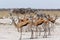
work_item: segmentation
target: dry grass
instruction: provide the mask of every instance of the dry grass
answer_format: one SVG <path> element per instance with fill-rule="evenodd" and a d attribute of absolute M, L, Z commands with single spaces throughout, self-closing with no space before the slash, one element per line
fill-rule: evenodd
<path fill-rule="evenodd" d="M 8 12 L 9 13 L 8 11 L 0 11 L 0 17 L 4 17 L 2 16 L 7 17 L 9 16 Z"/>
<path fill-rule="evenodd" d="M 54 15 L 60 16 L 60 11 L 42 11 L 42 12 L 47 14 Z"/>
<path fill-rule="evenodd" d="M 60 16 L 60 11 L 40 11 L 40 12 L 52 15 L 56 15 Z M 9 12 L 7 11 L 0 11 L 0 17 L 8 17 L 9 16 Z M 22 14 L 18 14 L 18 16 L 22 16 Z M 12 14 L 15 15 L 17 14 Z M 29 15 L 28 13 L 27 15 Z M 32 15 L 34 15 L 33 13 Z"/>

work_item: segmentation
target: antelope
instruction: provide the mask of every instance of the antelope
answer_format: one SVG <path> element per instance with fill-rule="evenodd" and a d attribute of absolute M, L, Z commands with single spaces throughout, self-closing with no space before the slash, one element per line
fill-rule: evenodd
<path fill-rule="evenodd" d="M 47 37 L 47 31 L 50 36 L 50 33 L 51 35 L 49 25 L 49 21 L 47 19 L 41 18 L 38 17 L 38 18 L 34 24 L 36 27 L 36 28 L 40 25 L 43 24 L 44 25 L 43 30 L 44 28 L 44 34 L 43 38 Z M 41 16 L 43 16 L 42 14 Z M 41 29 L 40 28 L 40 30 L 41 30 Z M 48 29 L 49 30 L 47 30 L 47 29 Z M 36 30 L 36 31 L 37 31 L 38 30 Z M 40 34 L 40 33 L 39 32 L 39 34 Z"/>
<path fill-rule="evenodd" d="M 22 39 L 22 28 L 27 25 L 31 23 L 30 22 L 27 18 L 21 19 L 18 18 L 18 22 L 16 24 L 14 19 L 14 17 L 13 19 L 11 12 L 10 15 L 12 18 L 11 18 L 13 23 L 17 29 L 19 33 L 20 32 L 21 32 L 20 36 L 20 40 Z"/>
<path fill-rule="evenodd" d="M 37 32 L 38 30 L 37 30 L 39 25 L 43 24 L 43 23 L 45 24 L 48 25 L 48 21 L 43 19 L 43 18 L 39 18 L 39 19 L 32 19 L 32 20 L 35 20 L 35 22 L 32 22 L 32 25 L 34 25 L 36 27 L 36 32 Z M 44 29 L 44 36 L 43 37 L 47 37 L 46 32 L 47 32 L 47 27 L 46 26 L 42 28 Z M 31 37 L 33 39 L 33 31 L 32 31 L 32 36 Z M 36 38 L 37 38 L 37 35 L 36 35 Z M 33 30 L 33 29 L 32 30 Z M 37 33 L 36 33 L 37 34 Z"/>
<path fill-rule="evenodd" d="M 54 27 L 55 21 L 57 18 L 57 14 L 55 17 L 55 18 L 54 18 L 49 15 L 47 15 L 47 20 L 51 22 L 51 27 L 54 32 Z"/>
<path fill-rule="evenodd" d="M 42 37 L 47 37 L 47 32 L 48 26 L 47 27 L 46 24 L 47 26 L 49 22 L 50 21 L 45 20 L 42 18 L 38 19 L 35 23 L 36 28 L 37 27 L 42 24 L 44 24 L 45 26 L 43 27 L 44 31 L 44 36 Z M 41 30 L 41 29 L 40 28 L 40 30 Z M 37 30 L 36 29 L 36 31 L 37 31 Z M 49 31 L 48 32 L 49 34 Z"/>

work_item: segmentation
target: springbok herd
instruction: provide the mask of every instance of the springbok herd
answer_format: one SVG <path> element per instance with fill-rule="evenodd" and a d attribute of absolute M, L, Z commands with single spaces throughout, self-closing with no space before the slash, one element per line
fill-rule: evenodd
<path fill-rule="evenodd" d="M 37 12 L 36 11 L 35 15 L 29 14 L 30 15 L 24 14 L 24 11 L 23 13 L 24 17 L 21 17 L 17 16 L 17 20 L 15 20 L 19 22 L 16 23 L 12 14 L 12 13 L 11 11 L 10 15 L 13 23 L 17 29 L 19 33 L 20 32 L 21 33 L 20 38 L 20 40 L 22 36 L 22 32 L 23 28 L 22 30 L 23 27 L 28 25 L 28 30 L 26 31 L 31 31 L 31 39 L 35 38 L 33 37 L 34 31 L 36 35 L 35 35 L 37 39 L 37 32 L 39 32 L 39 36 L 40 36 L 42 31 L 41 32 L 42 28 L 44 33 L 43 38 L 47 38 L 48 35 L 51 35 L 51 31 L 55 31 L 50 29 L 54 29 L 54 26 L 51 26 L 55 24 L 55 21 L 57 18 L 56 14 L 54 17 L 49 15 L 44 14 L 40 14 Z M 39 25 L 42 25 L 42 27 L 39 27 Z"/>
<path fill-rule="evenodd" d="M 13 25 L 14 23 L 14 25 L 17 29 L 17 31 L 21 33 L 20 38 L 20 40 L 21 40 L 22 36 L 22 31 L 23 33 L 22 29 L 23 30 L 22 28 L 28 25 L 28 29 L 27 27 L 28 31 L 27 29 L 26 32 L 31 32 L 31 39 L 33 39 L 34 38 L 33 34 L 34 36 L 34 31 L 35 33 L 35 37 L 36 39 L 38 36 L 37 34 L 39 33 L 39 35 L 40 36 L 42 32 L 44 32 L 43 38 L 47 38 L 47 36 L 51 35 L 52 30 L 54 33 L 54 26 L 53 26 L 55 23 L 55 21 L 57 18 L 56 14 L 55 16 L 51 16 L 47 14 L 40 14 L 39 12 L 35 12 L 35 14 L 33 16 L 32 13 L 28 15 L 29 14 L 24 14 L 24 12 L 21 13 L 23 13 L 23 17 L 17 16 L 16 21 L 12 13 L 12 10 L 10 14 L 9 12 L 12 22 Z M 28 13 L 29 13 L 29 12 L 28 11 Z M 41 25 L 41 26 L 40 27 L 40 25 Z M 43 31 L 42 30 L 43 28 Z"/>

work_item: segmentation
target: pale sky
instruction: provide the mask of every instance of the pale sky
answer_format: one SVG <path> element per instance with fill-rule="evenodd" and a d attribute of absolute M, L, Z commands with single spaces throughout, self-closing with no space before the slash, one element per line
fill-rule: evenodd
<path fill-rule="evenodd" d="M 53 8 L 58 9 L 59 8 L 60 10 L 60 0 L 0 0 L 0 8 L 38 8 L 43 9 L 41 8 L 46 9 L 46 8 L 49 9 L 55 9 Z"/>

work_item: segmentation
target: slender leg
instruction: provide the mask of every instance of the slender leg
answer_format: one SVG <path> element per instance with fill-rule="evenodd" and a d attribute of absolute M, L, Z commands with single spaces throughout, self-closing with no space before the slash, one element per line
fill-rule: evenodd
<path fill-rule="evenodd" d="M 29 39 L 33 39 L 33 30 L 31 28 L 31 38 Z"/>
<path fill-rule="evenodd" d="M 37 33 L 38 29 L 37 31 L 37 25 L 36 27 L 36 31 L 35 36 L 36 34 L 35 38 L 37 38 L 37 34 L 39 33 Z"/>
<path fill-rule="evenodd" d="M 20 40 L 22 40 L 22 27 L 21 29 Z"/>
<path fill-rule="evenodd" d="M 39 29 L 39 37 L 41 34 L 41 29 Z"/>
<path fill-rule="evenodd" d="M 54 23 L 51 23 L 51 29 L 50 27 L 51 31 L 55 32 L 54 31 Z"/>
<path fill-rule="evenodd" d="M 19 28 L 17 28 L 18 33 L 19 32 Z"/>
<path fill-rule="evenodd" d="M 48 35 L 51 35 L 50 28 L 47 29 L 49 30 Z"/>
<path fill-rule="evenodd" d="M 44 31 L 44 35 L 43 38 L 47 38 L 47 32 L 45 27 Z"/>

